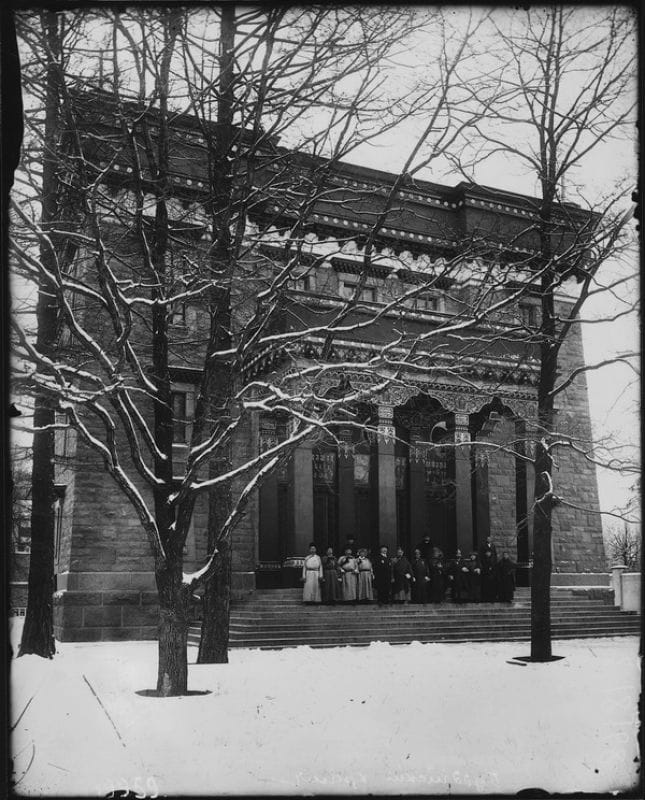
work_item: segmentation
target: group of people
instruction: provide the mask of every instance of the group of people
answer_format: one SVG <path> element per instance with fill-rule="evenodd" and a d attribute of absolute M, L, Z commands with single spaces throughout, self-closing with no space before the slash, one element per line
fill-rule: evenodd
<path fill-rule="evenodd" d="M 380 606 L 394 603 L 442 603 L 449 594 L 454 603 L 502 602 L 511 604 L 514 595 L 516 565 L 505 550 L 499 559 L 496 547 L 490 535 L 480 548 L 465 558 L 458 548 L 453 557 L 446 560 L 441 549 L 432 545 L 427 535 L 414 551 L 412 559 L 408 559 L 400 545 L 394 557 L 390 557 L 387 546 L 382 546 L 373 558 L 367 548 L 357 547 L 352 539 L 348 540 L 343 555 L 337 558 L 330 546 L 321 558 L 312 542 L 304 561 L 302 574 L 303 588 L 303 602 L 309 604 L 370 603 L 376 600 Z"/>

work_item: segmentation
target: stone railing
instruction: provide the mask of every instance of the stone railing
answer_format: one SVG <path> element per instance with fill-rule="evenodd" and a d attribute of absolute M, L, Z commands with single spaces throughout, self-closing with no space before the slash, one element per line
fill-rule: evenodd
<path fill-rule="evenodd" d="M 611 571 L 612 575 L 611 579 L 614 592 L 614 604 L 624 611 L 640 612 L 641 608 L 641 572 L 628 572 L 628 568 L 626 565 L 618 564 L 612 566 Z"/>

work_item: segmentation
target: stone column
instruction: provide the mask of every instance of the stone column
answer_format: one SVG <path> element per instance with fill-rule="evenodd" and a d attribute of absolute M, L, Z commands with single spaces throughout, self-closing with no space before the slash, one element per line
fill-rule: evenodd
<path fill-rule="evenodd" d="M 423 538 L 426 532 L 433 536 L 434 532 L 429 529 L 428 520 L 428 512 L 425 494 L 425 465 L 424 461 L 425 447 L 419 443 L 421 439 L 420 429 L 415 427 L 410 429 L 409 462 L 409 499 L 410 507 L 409 511 L 410 527 L 410 546 L 412 547 Z"/>
<path fill-rule="evenodd" d="M 378 486 L 379 508 L 379 543 L 388 546 L 392 554 L 397 544 L 396 495 L 395 455 L 395 430 L 393 416 L 393 406 L 387 405 L 378 405 Z"/>
<path fill-rule="evenodd" d="M 455 444 L 456 524 L 457 547 L 461 549 L 464 556 L 473 549 L 472 494 L 472 488 L 469 423 L 469 415 L 456 413 L 455 420 L 454 440 Z"/>
<path fill-rule="evenodd" d="M 314 530 L 313 517 L 313 481 L 312 458 L 312 446 L 306 443 L 299 446 L 295 451 L 293 457 L 293 490 L 294 512 L 294 555 L 306 554 L 310 543 L 313 539 Z"/>
<path fill-rule="evenodd" d="M 340 443 L 338 458 L 338 515 L 340 547 L 343 547 L 348 538 L 356 536 L 355 525 L 354 480 L 354 454 L 351 431 L 342 430 L 339 435 Z"/>

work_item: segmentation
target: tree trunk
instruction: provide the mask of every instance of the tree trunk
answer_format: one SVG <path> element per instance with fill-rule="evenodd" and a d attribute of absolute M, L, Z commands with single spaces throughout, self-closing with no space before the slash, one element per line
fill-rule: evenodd
<path fill-rule="evenodd" d="M 33 446 L 31 536 L 31 550 L 29 568 L 27 608 L 19 651 L 19 655 L 35 654 L 50 659 L 56 653 L 53 629 L 54 557 L 54 535 L 55 531 L 54 508 L 54 433 L 53 428 L 35 432 Z M 45 398 L 37 398 L 34 415 L 34 425 L 38 428 L 53 424 L 54 412 Z"/>
<path fill-rule="evenodd" d="M 537 661 L 549 661 L 552 655 L 551 632 L 551 613 L 550 594 L 552 565 L 551 550 L 552 531 L 551 508 L 551 501 L 549 497 L 535 507 L 534 519 L 533 564 L 531 579 L 531 659 Z M 539 498 L 546 491 L 547 485 L 542 475 L 545 470 L 540 470 L 546 459 L 537 457 L 536 464 L 535 497 Z"/>
<path fill-rule="evenodd" d="M 229 4 L 222 7 L 220 24 L 219 91 L 217 112 L 218 134 L 212 151 L 214 156 L 209 166 L 212 191 L 212 222 L 213 228 L 212 271 L 224 278 L 224 288 L 213 291 L 212 353 L 230 348 L 231 313 L 230 308 L 230 283 L 232 279 L 233 255 L 230 235 L 233 195 L 230 161 L 233 141 L 234 53 L 236 26 L 235 5 Z M 209 552 L 219 549 L 219 557 L 213 573 L 205 583 L 202 626 L 198 659 L 198 663 L 228 663 L 232 547 L 230 536 L 218 542 L 219 534 L 231 511 L 230 487 L 227 483 L 209 496 Z M 233 383 L 229 359 L 211 359 L 212 386 L 211 415 L 230 412 L 230 407 Z M 218 459 L 210 459 L 210 474 L 225 474 L 231 467 L 231 450 L 227 448 Z"/>
<path fill-rule="evenodd" d="M 31 548 L 26 616 L 18 655 L 34 654 L 51 659 L 55 652 L 53 628 L 54 558 L 55 520 L 54 516 L 55 448 L 55 402 L 43 392 L 35 396 L 32 481 Z M 59 120 L 58 105 L 58 67 L 56 62 L 61 46 L 56 13 L 43 11 L 41 24 L 43 35 L 50 53 L 46 75 L 46 96 L 42 191 L 42 229 L 46 232 L 58 216 L 57 194 L 58 190 L 56 151 Z M 39 287 L 36 315 L 37 327 L 37 349 L 44 355 L 51 353 L 57 342 L 58 326 L 58 314 L 55 293 L 44 278 Z M 41 240 L 40 259 L 47 269 L 51 272 L 56 256 L 48 242 Z"/>
<path fill-rule="evenodd" d="M 188 633 L 188 592 L 182 581 L 181 559 L 174 558 L 170 567 L 164 567 L 156 571 L 156 578 L 160 607 L 160 614 L 158 636 L 158 668 L 157 691 L 160 697 L 187 695 L 188 683 L 187 641 Z"/>
<path fill-rule="evenodd" d="M 202 629 L 197 663 L 228 663 L 231 574 L 231 555 L 232 549 L 227 539 L 220 543 L 219 548 L 220 555 L 213 575 L 206 583 L 204 596 Z"/>

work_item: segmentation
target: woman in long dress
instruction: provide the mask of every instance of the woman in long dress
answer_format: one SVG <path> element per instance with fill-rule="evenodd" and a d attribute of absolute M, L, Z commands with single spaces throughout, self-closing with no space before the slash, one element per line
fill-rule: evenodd
<path fill-rule="evenodd" d="M 374 597 L 373 588 L 373 579 L 374 575 L 371 561 L 367 556 L 367 550 L 363 548 L 359 550 L 359 556 L 357 560 L 358 576 L 358 602 L 368 602 L 373 601 Z"/>
<path fill-rule="evenodd" d="M 323 565 L 323 586 L 322 591 L 323 599 L 323 603 L 334 605 L 339 598 L 340 590 L 338 571 L 338 561 L 334 555 L 333 548 L 329 547 L 322 559 Z"/>
<path fill-rule="evenodd" d="M 342 577 L 342 598 L 343 602 L 356 602 L 357 598 L 357 573 L 358 575 L 357 561 L 352 554 L 351 548 L 346 548 L 344 556 L 339 559 L 338 564 Z"/>
<path fill-rule="evenodd" d="M 321 558 L 317 555 L 315 545 L 312 543 L 309 548 L 309 555 L 305 557 L 304 561 L 302 574 L 303 588 L 303 603 L 321 603 L 321 584 L 323 577 L 323 570 Z"/>

